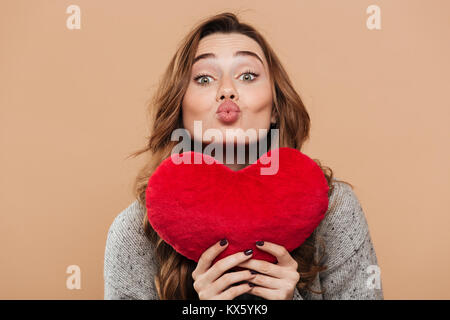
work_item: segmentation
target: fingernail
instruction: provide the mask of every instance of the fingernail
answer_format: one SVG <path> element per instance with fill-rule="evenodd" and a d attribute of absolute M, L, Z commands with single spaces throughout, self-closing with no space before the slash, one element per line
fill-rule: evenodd
<path fill-rule="evenodd" d="M 248 283 L 250 287 L 254 287 L 255 285 L 252 283 L 250 282 Z"/>
<path fill-rule="evenodd" d="M 257 274 L 258 272 L 254 270 L 250 270 L 251 274 Z"/>
<path fill-rule="evenodd" d="M 243 252 L 245 253 L 243 254 L 247 255 L 251 255 L 253 252 L 253 250 L 251 249 L 249 249 Z"/>
<path fill-rule="evenodd" d="M 227 244 L 227 240 L 226 239 L 222 239 L 220 242 L 221 247 L 222 246 L 225 246 Z"/>
<path fill-rule="evenodd" d="M 257 241 L 256 244 L 258 246 L 263 246 L 264 242 L 265 241 Z"/>

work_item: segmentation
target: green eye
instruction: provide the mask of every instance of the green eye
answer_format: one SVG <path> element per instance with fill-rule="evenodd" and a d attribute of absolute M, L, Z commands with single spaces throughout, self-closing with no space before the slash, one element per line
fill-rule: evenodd
<path fill-rule="evenodd" d="M 206 85 L 210 83 L 212 81 L 206 82 L 202 81 L 203 78 L 205 78 L 205 79 L 209 77 L 210 79 L 211 77 L 207 75 L 202 74 L 204 75 L 200 75 L 195 78 L 195 80 L 196 80 L 198 84 L 202 85 Z M 199 82 L 198 80 L 200 79 L 201 81 Z"/>
<path fill-rule="evenodd" d="M 194 79 L 199 85 L 204 86 L 205 86 L 212 82 L 212 80 L 211 81 L 203 81 L 203 79 L 212 78 L 212 77 L 206 74 L 201 74 L 197 76 Z M 240 80 L 242 77 L 243 76 L 249 75 L 253 76 L 249 78 L 248 76 L 242 81 L 251 82 L 253 81 L 260 75 L 249 70 L 245 72 L 240 76 Z"/>
<path fill-rule="evenodd" d="M 243 73 L 241 77 L 246 75 L 250 75 L 253 76 L 253 79 L 249 79 L 250 81 L 254 81 L 258 75 L 252 72 L 245 72 L 247 73 Z M 248 80 L 248 77 L 247 78 Z"/>

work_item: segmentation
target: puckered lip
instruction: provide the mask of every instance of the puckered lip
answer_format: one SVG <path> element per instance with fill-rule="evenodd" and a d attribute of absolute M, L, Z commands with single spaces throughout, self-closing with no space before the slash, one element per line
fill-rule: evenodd
<path fill-rule="evenodd" d="M 231 100 L 228 99 L 223 102 L 222 102 L 216 111 L 216 113 L 225 112 L 229 112 L 233 111 L 236 112 L 240 112 L 240 108 L 239 107 L 236 103 Z"/>

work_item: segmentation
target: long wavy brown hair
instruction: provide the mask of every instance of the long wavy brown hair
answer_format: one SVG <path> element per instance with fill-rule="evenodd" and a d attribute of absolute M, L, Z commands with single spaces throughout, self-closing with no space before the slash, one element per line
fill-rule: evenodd
<path fill-rule="evenodd" d="M 149 178 L 161 162 L 171 155 L 171 151 L 178 141 L 171 141 L 171 133 L 178 128 L 183 128 L 181 108 L 182 100 L 188 85 L 193 62 L 199 42 L 203 37 L 215 33 L 238 33 L 243 34 L 255 40 L 261 46 L 268 64 L 272 86 L 273 100 L 277 121 L 270 129 L 268 136 L 273 128 L 279 129 L 279 147 L 288 147 L 300 150 L 304 142 L 309 138 L 310 124 L 310 118 L 300 97 L 297 93 L 279 59 L 271 47 L 261 34 L 248 24 L 240 22 L 235 13 L 225 12 L 211 17 L 202 21 L 189 32 L 181 42 L 177 50 L 160 80 L 159 85 L 148 106 L 148 113 L 152 122 L 146 146 L 133 153 L 128 157 L 135 157 L 144 153 L 148 156 L 148 160 L 138 173 L 133 186 L 133 193 L 144 208 L 146 199 L 145 194 Z M 154 283 L 160 300 L 176 299 L 181 300 L 191 299 L 198 300 L 198 295 L 193 286 L 192 273 L 196 267 L 197 263 L 179 254 L 157 234 L 150 224 L 146 215 L 144 214 L 143 225 L 145 232 L 155 249 L 154 254 L 158 263 L 158 269 L 154 278 Z M 325 253 L 324 242 L 321 238 L 322 253 L 319 261 L 315 260 L 316 240 L 312 233 L 301 246 L 290 252 L 292 256 L 298 263 L 298 270 L 300 277 L 297 287 L 301 293 L 307 290 L 316 293 L 325 293 L 312 290 L 310 286 L 318 274 L 328 267 L 320 264 Z M 328 167 L 322 165 L 318 159 L 313 159 L 322 170 L 329 186 L 328 197 L 333 192 L 333 171 Z M 333 210 L 332 204 L 327 213 Z"/>

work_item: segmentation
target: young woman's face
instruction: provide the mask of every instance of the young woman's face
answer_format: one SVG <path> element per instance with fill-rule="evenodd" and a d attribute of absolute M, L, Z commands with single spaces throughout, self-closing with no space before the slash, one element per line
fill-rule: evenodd
<path fill-rule="evenodd" d="M 208 129 L 220 129 L 224 142 L 228 142 L 226 138 L 226 129 L 242 129 L 243 133 L 234 135 L 244 137 L 246 143 L 256 141 L 249 135 L 244 132 L 250 128 L 256 132 L 256 140 L 259 137 L 259 129 L 269 129 L 271 122 L 275 124 L 275 117 L 272 107 L 272 95 L 270 79 L 266 59 L 258 43 L 245 35 L 235 33 L 231 34 L 211 34 L 201 40 L 195 56 L 196 58 L 204 54 L 213 54 L 194 61 L 188 87 L 182 102 L 182 116 L 184 128 L 188 130 L 192 138 L 200 141 L 200 137 L 194 134 L 194 120 L 201 121 L 201 135 Z M 221 103 L 227 100 L 231 100 L 239 107 L 240 111 L 225 118 L 216 113 Z M 211 142 L 211 139 L 203 139 L 203 142 Z M 245 53 L 236 53 L 241 51 Z"/>

